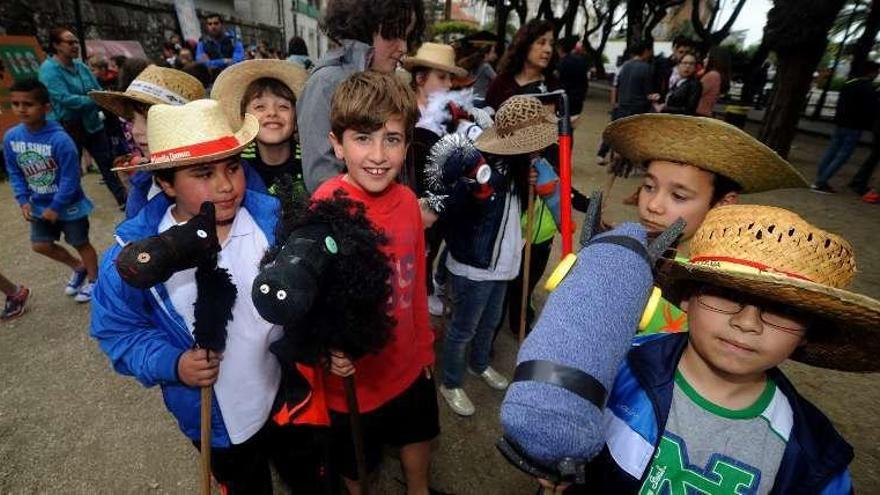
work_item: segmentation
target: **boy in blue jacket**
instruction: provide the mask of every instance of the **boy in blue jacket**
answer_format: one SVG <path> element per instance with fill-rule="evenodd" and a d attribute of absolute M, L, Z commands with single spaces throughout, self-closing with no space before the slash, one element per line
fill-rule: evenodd
<path fill-rule="evenodd" d="M 271 460 L 283 480 L 298 493 L 313 493 L 318 482 L 319 469 L 308 431 L 276 427 L 269 417 L 280 382 L 280 366 L 268 347 L 282 336 L 282 328 L 259 317 L 250 295 L 262 255 L 273 242 L 279 207 L 276 198 L 248 189 L 239 153 L 256 137 L 260 125 L 254 116 L 246 114 L 240 129 L 234 133 L 217 101 L 202 99 L 180 106 L 157 104 L 150 107 L 147 126 L 150 161 L 138 167 L 153 172 L 164 193 L 153 197 L 135 217 L 120 224 L 115 235 L 117 243 L 104 254 L 92 307 L 91 332 L 117 372 L 137 378 L 144 386 L 161 386 L 165 404 L 177 420 L 181 430 L 198 448 L 200 436 L 200 387 L 213 385 L 211 469 L 226 493 L 272 493 Z M 180 270 L 163 283 L 142 291 L 124 283 L 114 264 L 122 248 L 128 243 L 156 235 L 199 214 L 201 204 L 207 200 L 214 204 L 219 245 L 218 266 L 227 269 L 237 290 L 223 354 L 194 349 L 193 328 L 197 285 L 194 269 Z"/>
<path fill-rule="evenodd" d="M 94 206 L 85 195 L 80 184 L 79 156 L 72 140 L 57 122 L 47 121 L 46 116 L 50 110 L 48 89 L 36 79 L 16 81 L 11 88 L 11 106 L 21 123 L 8 130 L 4 137 L 4 158 L 14 195 L 21 208 L 24 219 L 31 223 L 30 235 L 33 251 L 72 268 L 73 272 L 64 289 L 65 293 L 81 303 L 89 302 L 97 274 L 97 255 L 89 240 L 89 225 L 88 216 Z M 58 243 L 63 231 L 66 242 L 75 248 L 80 257 L 76 257 Z"/>
<path fill-rule="evenodd" d="M 791 211 L 774 207 L 751 205 L 729 205 L 712 209 L 692 238 L 689 260 L 662 260 L 657 275 L 665 296 L 688 312 L 689 332 L 638 337 L 620 367 L 608 396 L 603 415 L 604 448 L 587 467 L 586 484 L 571 488 L 568 493 L 637 493 L 646 495 L 676 493 L 734 494 L 850 494 L 853 488 L 848 468 L 854 451 L 823 413 L 799 394 L 778 366 L 789 358 L 814 366 L 845 371 L 874 372 L 880 370 L 876 357 L 880 347 L 876 329 L 880 321 L 880 301 L 845 290 L 855 276 L 855 259 L 851 245 L 845 239 L 815 227 Z"/>

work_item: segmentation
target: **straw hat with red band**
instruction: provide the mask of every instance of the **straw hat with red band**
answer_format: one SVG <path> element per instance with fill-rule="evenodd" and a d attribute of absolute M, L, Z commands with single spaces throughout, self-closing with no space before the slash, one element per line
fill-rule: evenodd
<path fill-rule="evenodd" d="M 242 120 L 241 105 L 242 98 L 252 82 L 262 78 L 276 79 L 288 87 L 296 98 L 300 97 L 309 73 L 299 65 L 285 60 L 263 59 L 255 59 L 241 62 L 224 69 L 218 76 L 211 89 L 211 98 L 220 102 L 227 117 L 233 126 L 241 125 Z"/>
<path fill-rule="evenodd" d="M 204 98 L 182 106 L 155 105 L 150 108 L 147 123 L 147 135 L 150 152 L 149 162 L 133 167 L 126 167 L 125 170 L 154 170 L 184 166 L 215 161 L 241 153 L 242 149 L 255 139 L 259 130 L 259 122 L 252 114 L 245 114 L 241 128 L 234 132 L 217 101 Z"/>
<path fill-rule="evenodd" d="M 101 107 L 129 120 L 133 119 L 133 109 L 131 103 L 140 103 L 148 106 L 155 104 L 181 105 L 207 97 L 204 87 L 199 80 L 187 73 L 174 69 L 150 65 L 143 70 L 129 85 L 124 92 L 114 91 L 90 91 L 89 96 Z"/>
<path fill-rule="evenodd" d="M 426 42 L 421 45 L 415 55 L 405 58 L 403 62 L 404 68 L 410 72 L 417 67 L 425 67 L 448 72 L 457 77 L 462 78 L 468 75 L 466 70 L 456 65 L 455 55 L 455 51 L 452 46 L 438 43 Z"/>
<path fill-rule="evenodd" d="M 751 205 L 731 205 L 711 209 L 690 242 L 691 256 L 689 262 L 661 261 L 658 278 L 665 298 L 678 304 L 685 295 L 688 282 L 696 282 L 725 287 L 789 306 L 818 317 L 816 327 L 811 329 L 805 344 L 792 355 L 793 359 L 815 366 L 848 371 L 880 371 L 880 301 L 845 290 L 856 274 L 855 259 L 851 245 L 844 239 L 813 226 L 791 211 L 774 207 Z"/>

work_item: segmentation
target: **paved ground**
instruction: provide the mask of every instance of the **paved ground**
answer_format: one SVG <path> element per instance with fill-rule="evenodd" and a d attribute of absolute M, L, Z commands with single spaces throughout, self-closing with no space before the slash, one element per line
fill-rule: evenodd
<path fill-rule="evenodd" d="M 6 184 L 0 190 L 0 271 L 15 280 L 24 282 L 35 290 L 35 298 L 27 316 L 0 327 L 0 493 L 193 493 L 197 485 L 197 456 L 164 409 L 158 390 L 146 390 L 132 380 L 115 375 L 93 341 L 88 338 L 89 307 L 77 305 L 60 292 L 68 271 L 30 252 L 26 230 Z M 442 435 L 436 450 L 432 476 L 436 488 L 459 494 L 534 494 L 530 481 L 510 467 L 492 447 L 499 434 L 498 407 L 502 395 L 472 380 L 465 385 L 478 407 L 477 415 L 466 419 L 456 417 L 441 403 Z M 880 493 L 880 420 L 876 414 L 880 401 L 880 392 L 874 376 L 824 371 L 788 363 L 784 367 L 804 395 L 822 407 L 855 447 L 856 458 L 852 468 L 857 490 L 867 493 Z M 822 227 L 844 234 L 855 246 L 860 262 L 856 289 L 880 298 L 880 249 L 876 229 L 880 222 L 880 207 L 864 204 L 851 195 L 821 196 L 805 191 L 785 191 L 749 196 L 743 201 L 767 203 L 793 208 Z M 586 102 L 587 121 L 577 129 L 575 137 L 576 185 L 587 192 L 605 182 L 604 170 L 594 164 L 593 155 L 607 110 L 605 93 L 597 93 Z M 101 251 L 110 243 L 112 227 L 120 218 L 106 189 L 97 185 L 97 175 L 84 177 L 86 190 L 99 206 L 92 220 L 92 239 Z M 826 141 L 814 137 L 798 138 L 791 159 L 810 178 Z M 634 217 L 631 208 L 620 205 L 620 198 L 633 191 L 638 180 L 619 181 L 611 201 L 610 216 L 616 221 Z M 512 371 L 516 349 L 513 339 L 504 334 L 499 338 L 495 367 L 508 373 Z M 389 456 L 377 493 L 402 494 L 397 463 Z M 832 183 L 842 186 L 855 167 L 850 166 Z M 863 158 L 867 151 L 860 148 L 854 161 Z M 442 332 L 444 322 L 434 321 Z"/>

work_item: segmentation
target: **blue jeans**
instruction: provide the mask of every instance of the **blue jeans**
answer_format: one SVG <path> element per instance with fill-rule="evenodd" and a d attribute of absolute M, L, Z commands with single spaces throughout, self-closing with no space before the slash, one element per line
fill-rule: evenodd
<path fill-rule="evenodd" d="M 495 329 L 503 314 L 503 301 L 508 281 L 474 281 L 450 273 L 454 310 L 445 337 L 442 354 L 443 364 L 443 384 L 448 388 L 456 388 L 461 386 L 465 369 L 465 361 L 468 343 L 471 345 L 469 364 L 474 371 L 481 373 L 489 366 L 490 352 Z"/>
<path fill-rule="evenodd" d="M 853 153 L 861 135 L 861 130 L 842 127 L 837 126 L 833 134 L 830 143 L 823 156 L 817 170 L 816 185 L 823 186 L 827 185 L 828 180 L 835 175 L 838 170 L 846 163 Z"/>

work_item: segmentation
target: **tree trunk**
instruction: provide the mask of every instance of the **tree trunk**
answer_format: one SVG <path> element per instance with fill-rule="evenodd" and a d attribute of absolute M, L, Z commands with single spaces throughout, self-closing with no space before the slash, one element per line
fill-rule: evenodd
<path fill-rule="evenodd" d="M 784 158 L 788 155 L 812 80 L 812 74 L 824 53 L 828 42 L 827 35 L 845 0 L 775 0 L 774 5 L 769 12 L 764 37 L 769 49 L 776 52 L 778 62 L 774 90 L 758 138 Z"/>
<path fill-rule="evenodd" d="M 880 32 L 880 0 L 871 0 L 870 9 L 864 25 L 864 29 L 862 35 L 853 46 L 851 68 L 849 74 L 850 78 L 861 76 L 862 66 L 868 59 L 870 53 L 877 39 L 878 32 Z"/>
<path fill-rule="evenodd" d="M 498 41 L 495 48 L 499 58 L 504 52 L 506 48 L 506 28 L 509 17 L 509 9 L 505 6 L 503 1 L 496 1 L 496 20 L 495 18 L 496 26 L 496 35 Z"/>
<path fill-rule="evenodd" d="M 763 91 L 763 87 L 757 87 L 762 82 L 758 76 L 766 59 L 769 54 L 769 47 L 763 40 L 762 41 L 749 63 L 745 71 L 743 87 L 741 93 L 741 103 L 750 105 L 756 95 Z M 766 78 L 764 78 L 763 83 L 766 84 Z"/>
<path fill-rule="evenodd" d="M 812 82 L 812 75 L 825 50 L 810 53 L 803 51 L 790 53 L 785 56 L 778 54 L 778 62 L 775 82 L 777 86 L 771 97 L 761 130 L 757 138 L 784 158 L 788 156 L 792 142 L 796 132 L 797 125 L 806 102 L 806 98 Z"/>
<path fill-rule="evenodd" d="M 627 0 L 626 13 L 627 26 L 626 33 L 626 48 L 628 53 L 631 47 L 643 41 L 645 26 L 644 12 L 645 0 Z"/>

